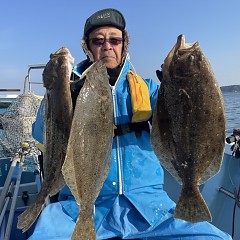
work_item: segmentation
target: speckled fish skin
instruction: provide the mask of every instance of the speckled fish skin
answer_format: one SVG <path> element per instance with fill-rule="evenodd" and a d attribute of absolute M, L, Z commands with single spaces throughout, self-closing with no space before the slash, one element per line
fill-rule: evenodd
<path fill-rule="evenodd" d="M 57 193 L 63 186 L 65 184 L 61 169 L 65 158 L 67 145 L 70 132 L 72 117 L 72 111 L 73 113 L 69 80 L 70 82 L 71 66 L 73 63 L 73 59 L 68 49 L 66 48 L 61 48 L 54 54 L 50 54 L 50 60 L 47 64 L 43 72 L 43 82 L 46 89 L 44 107 L 45 111 L 44 116 L 44 122 L 45 130 L 43 162 L 44 162 L 44 179 L 39 193 L 35 201 L 19 216 L 18 223 L 18 228 L 24 232 L 30 228 L 40 213 L 44 206 L 46 198 Z"/>
<path fill-rule="evenodd" d="M 98 195 L 109 170 L 109 165 L 112 143 L 113 125 L 112 120 L 113 116 L 112 103 L 112 98 L 109 83 L 109 77 L 107 74 L 106 67 L 100 62 L 95 62 L 90 68 L 86 74 L 86 79 L 78 97 L 76 103 L 70 136 L 67 151 L 66 158 L 62 169 L 65 180 L 74 196 L 77 202 L 80 206 L 80 210 L 74 231 L 71 238 L 75 240 L 92 240 L 96 239 L 96 233 L 94 228 L 93 213 L 93 204 Z"/>
<path fill-rule="evenodd" d="M 212 219 L 211 214 L 199 190 L 198 186 L 206 181 L 211 177 L 218 173 L 221 167 L 224 152 L 225 138 L 225 123 L 226 125 L 223 97 L 217 81 L 207 59 L 201 50 L 198 42 L 191 44 L 185 44 L 184 35 L 179 35 L 177 42 L 164 61 L 163 70 L 163 78 L 159 92 L 157 102 L 154 111 L 151 139 L 152 147 L 161 163 L 173 176 L 182 186 L 182 190 L 176 206 L 174 217 L 190 222 L 211 221 Z"/>

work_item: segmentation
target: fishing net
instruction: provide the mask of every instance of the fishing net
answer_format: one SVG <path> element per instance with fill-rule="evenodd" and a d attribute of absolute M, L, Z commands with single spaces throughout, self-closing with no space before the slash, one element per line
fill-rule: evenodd
<path fill-rule="evenodd" d="M 1 117 L 2 130 L 0 134 L 0 144 L 2 148 L 5 155 L 14 155 L 20 151 L 18 150 L 23 148 L 23 143 L 29 143 L 30 147 L 34 148 L 36 141 L 32 136 L 32 123 L 35 121 L 38 108 L 39 108 L 42 97 L 36 95 L 32 93 L 26 94 L 21 94 L 14 100 Z"/>

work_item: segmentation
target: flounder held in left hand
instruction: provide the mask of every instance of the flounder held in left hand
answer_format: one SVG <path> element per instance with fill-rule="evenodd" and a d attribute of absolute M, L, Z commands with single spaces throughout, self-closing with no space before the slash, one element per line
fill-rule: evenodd
<path fill-rule="evenodd" d="M 181 194 L 177 203 L 174 216 L 190 222 L 211 221 L 211 214 L 206 204 L 199 191 L 198 185 L 204 182 L 217 173 L 220 169 L 224 152 L 225 140 L 225 117 L 224 104 L 222 94 L 207 58 L 203 54 L 198 43 L 190 44 L 186 44 L 183 35 L 179 35 L 176 44 L 165 59 L 163 67 L 163 75 L 156 105 L 154 111 L 151 138 L 152 146 L 161 163 L 175 178 L 179 183 L 183 185 Z"/>

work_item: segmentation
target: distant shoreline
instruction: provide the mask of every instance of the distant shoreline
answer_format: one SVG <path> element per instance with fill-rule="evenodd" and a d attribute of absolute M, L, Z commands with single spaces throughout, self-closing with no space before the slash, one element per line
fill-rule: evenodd
<path fill-rule="evenodd" d="M 221 91 L 224 92 L 240 92 L 240 85 L 231 85 L 229 86 L 224 86 L 220 87 Z"/>

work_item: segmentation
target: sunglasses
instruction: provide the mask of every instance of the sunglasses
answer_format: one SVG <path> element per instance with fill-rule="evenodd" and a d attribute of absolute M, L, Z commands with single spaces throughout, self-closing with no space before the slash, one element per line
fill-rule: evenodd
<path fill-rule="evenodd" d="M 116 38 L 93 38 L 88 40 L 92 42 L 92 44 L 93 44 L 97 46 L 102 46 L 105 42 L 109 42 L 111 45 L 115 45 L 115 46 L 121 43 L 122 43 L 123 39 L 118 37 L 114 37 Z"/>

